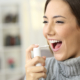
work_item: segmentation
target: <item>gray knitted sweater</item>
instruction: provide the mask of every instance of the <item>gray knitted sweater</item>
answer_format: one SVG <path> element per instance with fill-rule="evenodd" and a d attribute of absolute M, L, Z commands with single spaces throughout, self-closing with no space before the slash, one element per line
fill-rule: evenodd
<path fill-rule="evenodd" d="M 46 59 L 46 64 L 45 68 L 47 69 L 47 76 L 45 79 L 43 78 L 38 79 L 40 80 L 80 80 L 80 57 L 74 58 L 69 59 L 64 61 L 58 61 L 53 57 L 49 58 Z"/>

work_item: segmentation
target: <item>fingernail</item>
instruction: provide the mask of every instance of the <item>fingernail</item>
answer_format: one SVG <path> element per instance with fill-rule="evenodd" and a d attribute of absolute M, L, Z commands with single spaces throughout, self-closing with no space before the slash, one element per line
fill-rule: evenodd
<path fill-rule="evenodd" d="M 35 44 L 35 46 L 39 46 L 39 44 Z"/>

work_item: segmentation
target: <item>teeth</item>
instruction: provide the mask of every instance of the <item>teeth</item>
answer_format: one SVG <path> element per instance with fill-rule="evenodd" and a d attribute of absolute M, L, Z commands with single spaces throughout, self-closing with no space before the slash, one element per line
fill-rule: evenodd
<path fill-rule="evenodd" d="M 56 43 L 61 41 L 54 40 L 50 40 L 50 43 Z"/>

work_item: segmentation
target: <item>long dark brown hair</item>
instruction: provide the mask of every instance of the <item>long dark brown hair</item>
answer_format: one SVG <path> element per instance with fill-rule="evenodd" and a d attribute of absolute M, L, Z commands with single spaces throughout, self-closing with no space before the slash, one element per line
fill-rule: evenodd
<path fill-rule="evenodd" d="M 80 0 L 61 0 L 69 4 L 69 6 L 71 10 L 71 11 L 76 18 L 77 22 L 80 28 Z M 46 10 L 48 3 L 52 0 L 46 0 L 44 11 L 45 14 Z M 50 47 L 49 47 L 52 53 L 53 53 Z M 47 43 L 48 43 L 48 42 L 47 41 Z"/>
<path fill-rule="evenodd" d="M 76 18 L 79 26 L 80 26 L 80 0 L 61 0 L 69 4 L 70 7 L 72 12 Z M 46 10 L 48 3 L 52 0 L 46 0 L 44 11 L 45 14 Z"/>

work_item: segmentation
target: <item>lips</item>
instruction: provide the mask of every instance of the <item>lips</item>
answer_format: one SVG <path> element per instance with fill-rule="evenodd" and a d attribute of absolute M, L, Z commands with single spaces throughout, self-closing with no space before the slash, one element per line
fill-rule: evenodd
<path fill-rule="evenodd" d="M 62 43 L 62 41 L 57 41 L 59 42 L 55 42 L 51 43 L 52 49 L 54 52 L 59 51 L 61 47 Z"/>
<path fill-rule="evenodd" d="M 52 44 L 53 49 L 59 48 L 61 46 L 62 42 L 63 41 L 59 41 L 61 42 L 53 43 Z"/>

